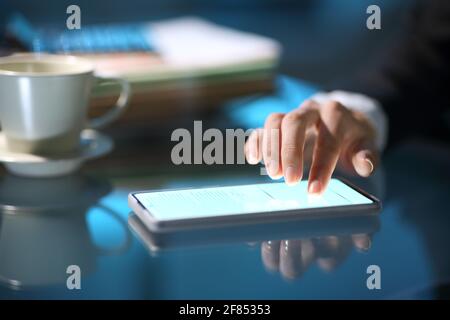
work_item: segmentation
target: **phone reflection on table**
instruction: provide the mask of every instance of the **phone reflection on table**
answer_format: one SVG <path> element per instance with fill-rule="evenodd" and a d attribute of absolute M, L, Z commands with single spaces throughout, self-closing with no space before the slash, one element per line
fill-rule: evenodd
<path fill-rule="evenodd" d="M 380 229 L 380 221 L 378 215 L 365 215 L 345 216 L 278 223 L 269 223 L 243 226 L 202 229 L 198 229 L 159 233 L 150 231 L 134 213 L 130 213 L 128 221 L 130 228 L 147 248 L 150 254 L 155 256 L 163 252 L 171 250 L 244 243 L 261 246 L 261 260 L 268 272 L 279 272 L 286 279 L 293 279 L 299 277 L 311 266 L 316 262 L 321 269 L 328 271 L 332 271 L 344 261 L 353 249 L 363 252 L 370 250 L 372 239 L 372 235 Z"/>

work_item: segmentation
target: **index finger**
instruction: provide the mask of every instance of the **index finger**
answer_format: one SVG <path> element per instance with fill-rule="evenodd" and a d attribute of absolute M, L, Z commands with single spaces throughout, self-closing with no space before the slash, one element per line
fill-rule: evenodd
<path fill-rule="evenodd" d="M 334 171 L 340 154 L 345 125 L 344 121 L 348 110 L 337 102 L 331 101 L 321 107 L 321 118 L 316 143 L 314 150 L 311 168 L 309 178 L 308 191 L 313 194 L 321 194 L 325 190 Z"/>

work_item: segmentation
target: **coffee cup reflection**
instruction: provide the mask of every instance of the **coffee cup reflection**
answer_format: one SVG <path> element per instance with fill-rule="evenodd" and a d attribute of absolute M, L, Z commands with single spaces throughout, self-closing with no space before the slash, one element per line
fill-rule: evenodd
<path fill-rule="evenodd" d="M 109 208 L 98 203 L 99 199 L 108 194 L 112 189 L 108 182 L 77 175 L 48 179 L 29 179 L 8 175 L 0 181 L 0 222 L 0 283 L 14 289 L 20 289 L 51 285 L 64 284 L 68 278 L 67 268 L 72 265 L 78 265 L 85 276 L 95 271 L 97 257 L 106 254 L 119 254 L 128 248 L 130 241 L 130 236 L 126 224 L 118 214 Z M 98 247 L 93 241 L 87 220 L 87 214 L 90 209 L 97 207 L 124 227 L 126 237 L 120 247 L 107 249 Z"/>

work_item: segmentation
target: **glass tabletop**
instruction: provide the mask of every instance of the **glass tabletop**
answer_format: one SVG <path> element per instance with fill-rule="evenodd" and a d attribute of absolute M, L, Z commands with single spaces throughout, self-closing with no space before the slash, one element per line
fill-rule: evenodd
<path fill-rule="evenodd" d="M 379 216 L 337 218 L 284 224 L 269 224 L 162 236 L 149 233 L 127 206 L 127 194 L 132 191 L 159 188 L 189 187 L 267 181 L 267 177 L 259 175 L 260 168 L 245 165 L 225 166 L 176 166 L 162 160 L 170 149 L 146 148 L 145 144 L 130 144 L 119 140 L 112 155 L 89 163 L 78 173 L 67 177 L 43 179 L 25 179 L 2 172 L 0 179 L 1 214 L 0 219 L 0 298 L 113 299 L 332 299 L 426 298 L 448 297 L 450 262 L 448 254 L 449 227 L 450 148 L 418 141 L 404 144 L 389 151 L 384 156 L 381 169 L 369 180 L 352 179 L 354 183 L 383 200 L 383 209 Z M 76 265 L 81 272 L 81 290 L 68 290 L 69 266 Z M 369 266 L 378 266 L 381 273 L 381 290 L 368 290 Z"/>

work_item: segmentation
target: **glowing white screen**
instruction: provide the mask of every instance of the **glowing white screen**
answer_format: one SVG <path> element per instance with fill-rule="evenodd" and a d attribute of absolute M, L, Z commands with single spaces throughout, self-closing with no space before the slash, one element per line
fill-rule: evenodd
<path fill-rule="evenodd" d="M 284 182 L 223 187 L 204 188 L 187 190 L 160 191 L 134 194 L 144 207 L 146 207 L 157 220 L 171 220 L 241 214 L 260 212 L 269 212 L 298 209 L 367 204 L 373 203 L 370 199 L 338 180 L 332 179 L 325 193 L 321 196 L 312 196 L 307 194 L 307 181 L 303 181 L 295 186 L 287 186 Z"/>

